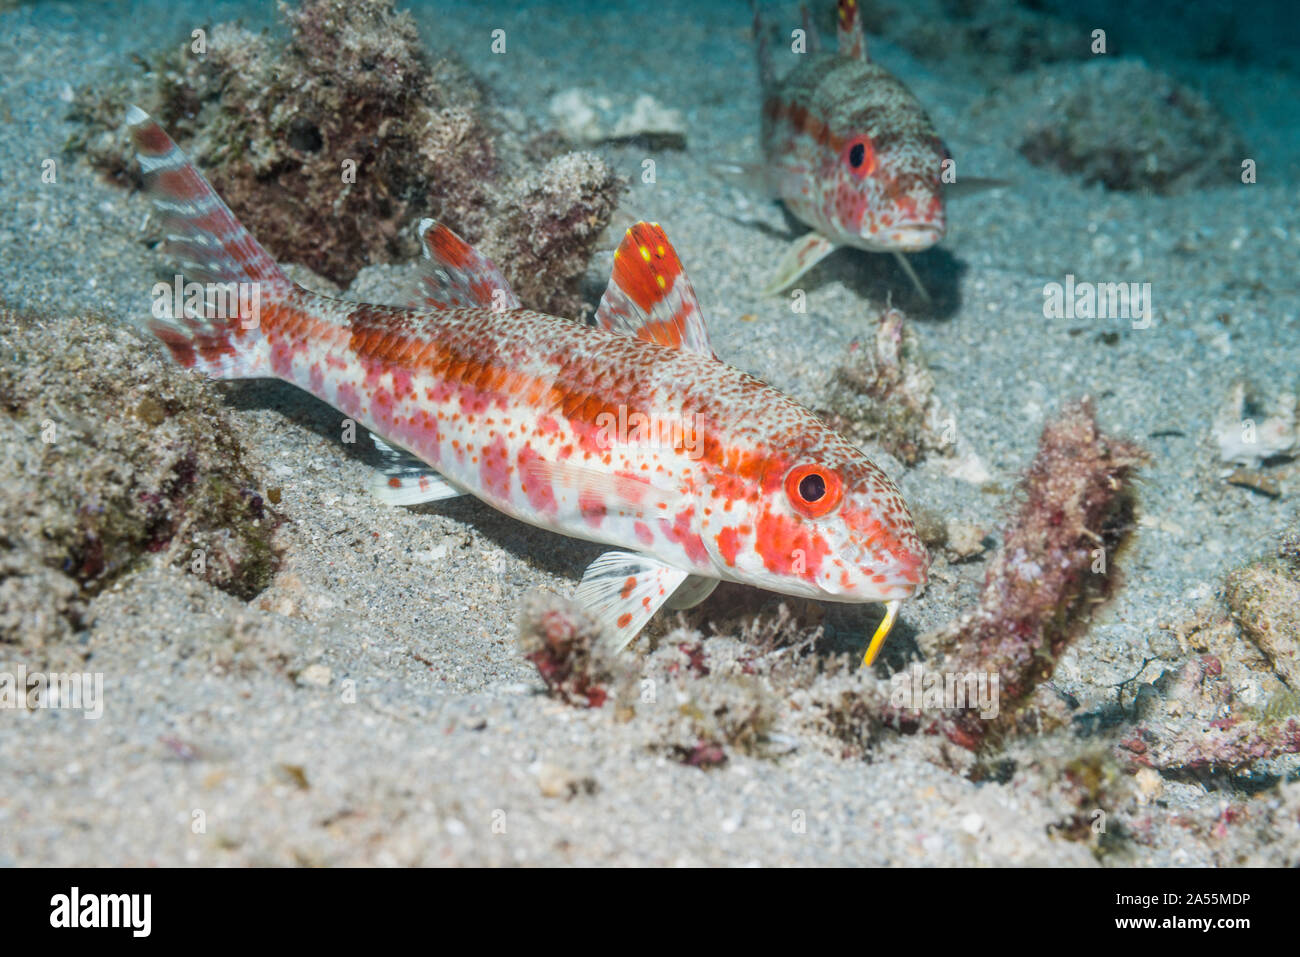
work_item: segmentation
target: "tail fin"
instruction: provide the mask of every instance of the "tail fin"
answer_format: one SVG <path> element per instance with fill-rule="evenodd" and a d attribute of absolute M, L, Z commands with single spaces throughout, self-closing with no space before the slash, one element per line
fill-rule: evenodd
<path fill-rule="evenodd" d="M 765 25 L 762 18 L 758 0 L 750 0 L 753 12 L 753 28 L 756 40 L 756 51 L 759 70 L 761 87 L 764 92 L 768 91 L 774 86 L 775 80 L 773 66 L 767 40 Z"/>
<path fill-rule="evenodd" d="M 189 282 L 183 284 L 179 275 L 172 290 L 163 282 L 154 287 L 153 317 L 148 326 L 183 367 L 198 369 L 220 379 L 271 376 L 268 344 L 260 329 L 262 307 L 282 298 L 295 287 L 282 270 L 240 223 L 200 173 L 157 123 L 136 106 L 129 107 L 126 120 L 137 154 L 146 188 L 166 232 L 167 245 Z"/>

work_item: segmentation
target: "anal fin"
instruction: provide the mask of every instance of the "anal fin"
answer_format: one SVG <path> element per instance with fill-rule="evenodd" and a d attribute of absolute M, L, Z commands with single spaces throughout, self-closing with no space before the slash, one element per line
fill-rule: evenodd
<path fill-rule="evenodd" d="M 372 433 L 372 441 L 383 462 L 372 478 L 371 491 L 375 498 L 387 504 L 398 506 L 413 505 L 460 496 L 467 493 L 452 485 L 429 465 L 413 455 L 390 445 Z"/>

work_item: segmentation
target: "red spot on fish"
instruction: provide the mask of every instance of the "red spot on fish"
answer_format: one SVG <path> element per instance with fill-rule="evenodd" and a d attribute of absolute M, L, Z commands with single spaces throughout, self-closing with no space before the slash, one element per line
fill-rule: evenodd
<path fill-rule="evenodd" d="M 594 528 L 599 528 L 603 522 L 607 512 L 604 500 L 600 493 L 587 490 L 582 490 L 579 495 L 579 509 L 585 521 Z"/>
<path fill-rule="evenodd" d="M 513 469 L 509 462 L 509 454 L 503 439 L 499 435 L 491 444 L 483 449 L 480 470 L 480 477 L 485 490 L 499 499 L 509 499 L 510 479 Z"/>
<path fill-rule="evenodd" d="M 768 570 L 786 575 L 796 575 L 811 581 L 815 579 L 823 560 L 831 551 L 821 535 L 812 534 L 802 522 L 788 516 L 765 510 L 756 523 L 755 547 Z"/>
<path fill-rule="evenodd" d="M 734 528 L 728 527 L 723 529 L 717 534 L 716 539 L 721 555 L 729 566 L 735 566 L 740 543 L 739 536 Z"/>
<path fill-rule="evenodd" d="M 558 506 L 551 484 L 539 475 L 531 467 L 533 463 L 542 461 L 541 456 L 530 447 L 526 447 L 519 452 L 517 459 L 523 481 L 525 494 L 532 507 L 542 515 L 552 518 L 557 514 Z"/>
<path fill-rule="evenodd" d="M 671 524 L 665 519 L 659 520 L 664 533 L 669 540 L 682 546 L 691 562 L 704 565 L 708 560 L 708 554 L 702 539 L 690 526 L 694 511 L 693 507 L 688 507 L 677 514 Z"/>
<path fill-rule="evenodd" d="M 343 383 L 338 387 L 337 398 L 338 408 L 350 416 L 355 417 L 360 407 L 359 398 L 355 386 L 350 383 Z"/>

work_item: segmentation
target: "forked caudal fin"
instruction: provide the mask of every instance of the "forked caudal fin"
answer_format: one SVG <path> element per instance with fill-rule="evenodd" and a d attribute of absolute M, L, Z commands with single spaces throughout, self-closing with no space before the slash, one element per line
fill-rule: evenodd
<path fill-rule="evenodd" d="M 294 285 L 265 250 L 241 224 L 193 164 L 154 120 L 134 105 L 127 110 L 126 119 L 146 188 L 165 231 L 167 246 L 188 282 L 182 283 L 180 276 L 166 293 L 156 284 L 150 329 L 167 346 L 178 363 L 219 378 L 270 377 L 269 348 L 259 326 L 263 307 L 287 294 Z"/>
<path fill-rule="evenodd" d="M 775 74 L 771 55 L 768 46 L 765 31 L 765 24 L 760 9 L 759 0 L 751 0 L 751 4 L 753 19 L 753 31 L 755 36 L 756 54 L 760 76 L 760 83 L 763 90 L 770 90 L 775 85 Z"/>

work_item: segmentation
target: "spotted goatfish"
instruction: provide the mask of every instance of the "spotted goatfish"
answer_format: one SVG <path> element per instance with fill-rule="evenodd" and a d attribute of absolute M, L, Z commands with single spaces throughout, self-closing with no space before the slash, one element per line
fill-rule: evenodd
<path fill-rule="evenodd" d="M 241 224 L 191 162 L 151 118 L 134 106 L 126 116 L 145 184 L 187 278 L 213 288 L 254 286 L 258 294 L 226 298 L 239 305 L 225 319 L 198 305 L 150 319 L 149 327 L 182 366 L 220 379 L 278 377 L 311 393 L 370 430 L 386 462 L 375 491 L 387 503 L 412 504 L 468 494 L 527 524 L 614 547 L 588 567 L 574 597 L 603 621 L 613 647 L 626 647 L 660 606 L 689 607 L 705 598 L 722 579 L 788 594 L 841 602 L 884 602 L 888 612 L 868 645 L 866 661 L 874 659 L 902 602 L 925 582 L 928 557 L 897 487 L 866 456 L 793 400 L 715 357 L 693 288 L 662 228 L 642 222 L 629 229 L 616 252 L 613 275 L 592 326 L 523 309 L 498 268 L 444 225 L 426 219 L 419 225 L 425 264 L 419 306 L 399 307 L 355 303 L 319 295 L 293 283 Z"/>
<path fill-rule="evenodd" d="M 784 203 L 789 212 L 813 229 L 788 248 L 764 294 L 780 292 L 840 245 L 894 254 L 923 297 L 929 298 L 903 254 L 933 247 L 946 233 L 943 165 L 950 155 L 918 100 L 897 78 L 867 57 L 857 0 L 838 0 L 838 54 L 820 52 L 817 35 L 804 10 L 806 52 L 778 82 L 756 1 L 754 20 L 764 100 L 762 119 L 763 163 L 744 174 L 749 182 Z"/>

